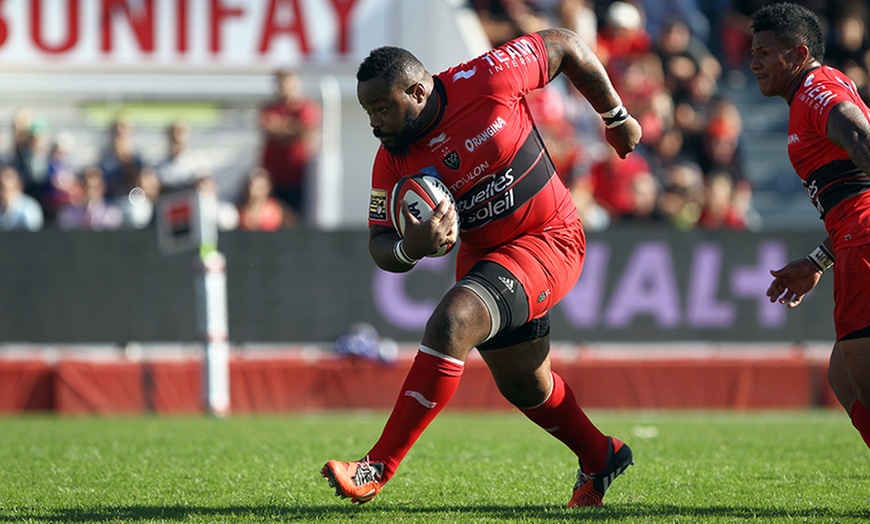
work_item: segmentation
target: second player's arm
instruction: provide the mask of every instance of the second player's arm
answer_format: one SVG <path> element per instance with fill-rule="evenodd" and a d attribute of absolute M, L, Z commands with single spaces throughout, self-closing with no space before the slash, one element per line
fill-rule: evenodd
<path fill-rule="evenodd" d="M 827 124 L 827 137 L 833 142 L 845 150 L 857 167 L 870 177 L 870 125 L 861 110 L 854 104 L 850 102 L 841 102 L 834 107 L 829 114 Z"/>

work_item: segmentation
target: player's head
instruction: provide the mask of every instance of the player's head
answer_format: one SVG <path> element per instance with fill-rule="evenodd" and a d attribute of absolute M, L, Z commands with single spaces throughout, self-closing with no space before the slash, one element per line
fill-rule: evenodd
<path fill-rule="evenodd" d="M 406 153 L 411 143 L 423 126 L 420 114 L 428 98 L 429 90 L 423 83 L 429 75 L 421 62 L 410 52 L 401 48 L 390 46 L 374 49 L 361 64 L 357 73 L 357 95 L 360 103 L 369 116 L 374 135 L 379 138 L 385 149 L 394 154 L 401 155 Z"/>
<path fill-rule="evenodd" d="M 296 100 L 301 99 L 303 95 L 302 82 L 298 72 L 290 69 L 281 69 L 276 71 L 274 76 L 277 93 L 285 100 Z"/>
<path fill-rule="evenodd" d="M 786 2 L 781 2 L 768 5 L 758 10 L 752 17 L 752 29 L 755 34 L 764 31 L 773 31 L 773 35 L 786 46 L 793 47 L 804 45 L 808 48 L 812 58 L 821 62 L 825 54 L 824 36 L 819 18 L 809 9 L 800 5 Z"/>
<path fill-rule="evenodd" d="M 752 49 L 753 57 L 751 67 L 757 79 L 761 92 L 767 96 L 781 96 L 786 98 L 790 96 L 795 77 L 802 74 L 806 67 L 822 61 L 824 54 L 824 37 L 818 17 L 811 11 L 803 6 L 786 2 L 781 2 L 768 5 L 755 12 L 752 17 L 752 28 L 753 32 Z"/>

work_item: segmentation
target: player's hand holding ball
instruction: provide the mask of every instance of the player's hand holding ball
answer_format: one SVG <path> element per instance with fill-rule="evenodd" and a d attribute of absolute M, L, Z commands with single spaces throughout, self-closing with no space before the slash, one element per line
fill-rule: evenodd
<path fill-rule="evenodd" d="M 458 215 L 452 195 L 444 184 L 436 176 L 417 174 L 401 178 L 393 190 L 393 221 L 397 231 L 404 240 L 403 249 L 408 256 L 417 259 L 424 257 L 440 257 L 450 252 L 458 241 L 459 230 Z"/>

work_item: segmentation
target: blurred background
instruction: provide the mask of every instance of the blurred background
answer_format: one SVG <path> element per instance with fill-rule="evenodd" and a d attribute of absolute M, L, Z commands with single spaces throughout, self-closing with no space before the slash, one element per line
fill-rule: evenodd
<path fill-rule="evenodd" d="M 0 12 L 0 233 L 0 410 L 122 411 L 199 409 L 201 349 L 216 337 L 203 322 L 198 252 L 166 252 L 160 241 L 161 201 L 189 190 L 215 196 L 218 249 L 225 257 L 223 340 L 229 343 L 232 402 L 234 411 L 373 406 L 379 401 L 340 382 L 343 371 L 402 375 L 402 363 L 414 349 L 429 313 L 452 281 L 452 257 L 424 260 L 414 272 L 395 276 L 378 271 L 368 257 L 366 225 L 370 167 L 378 145 L 355 98 L 355 68 L 373 47 L 405 46 L 435 73 L 521 34 L 559 25 L 577 31 L 600 56 L 629 110 L 644 125 L 643 143 L 627 160 L 619 160 L 604 142 L 600 117 L 560 78 L 528 99 L 561 176 L 570 187 L 589 235 L 589 256 L 578 286 L 553 313 L 554 350 L 567 365 L 583 365 L 584 381 L 627 380 L 635 390 L 618 405 L 682 406 L 689 402 L 742 406 L 821 405 L 831 400 L 822 376 L 833 337 L 831 279 L 826 280 L 793 312 L 767 302 L 768 270 L 809 252 L 826 234 L 786 156 L 787 104 L 761 96 L 749 69 L 750 15 L 762 0 L 430 0 L 39 0 L 6 0 Z M 845 71 L 868 97 L 868 8 L 864 1 L 804 0 L 821 17 L 827 36 L 826 62 Z M 606 375 L 614 361 L 636 372 Z"/>

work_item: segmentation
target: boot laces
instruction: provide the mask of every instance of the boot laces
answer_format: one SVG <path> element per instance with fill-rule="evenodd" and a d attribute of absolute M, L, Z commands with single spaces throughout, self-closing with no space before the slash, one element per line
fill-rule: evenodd
<path fill-rule="evenodd" d="M 357 463 L 357 468 L 352 477 L 352 479 L 355 485 L 360 486 L 372 482 L 377 482 L 381 475 L 381 468 L 376 465 L 372 465 L 367 457 Z"/>

